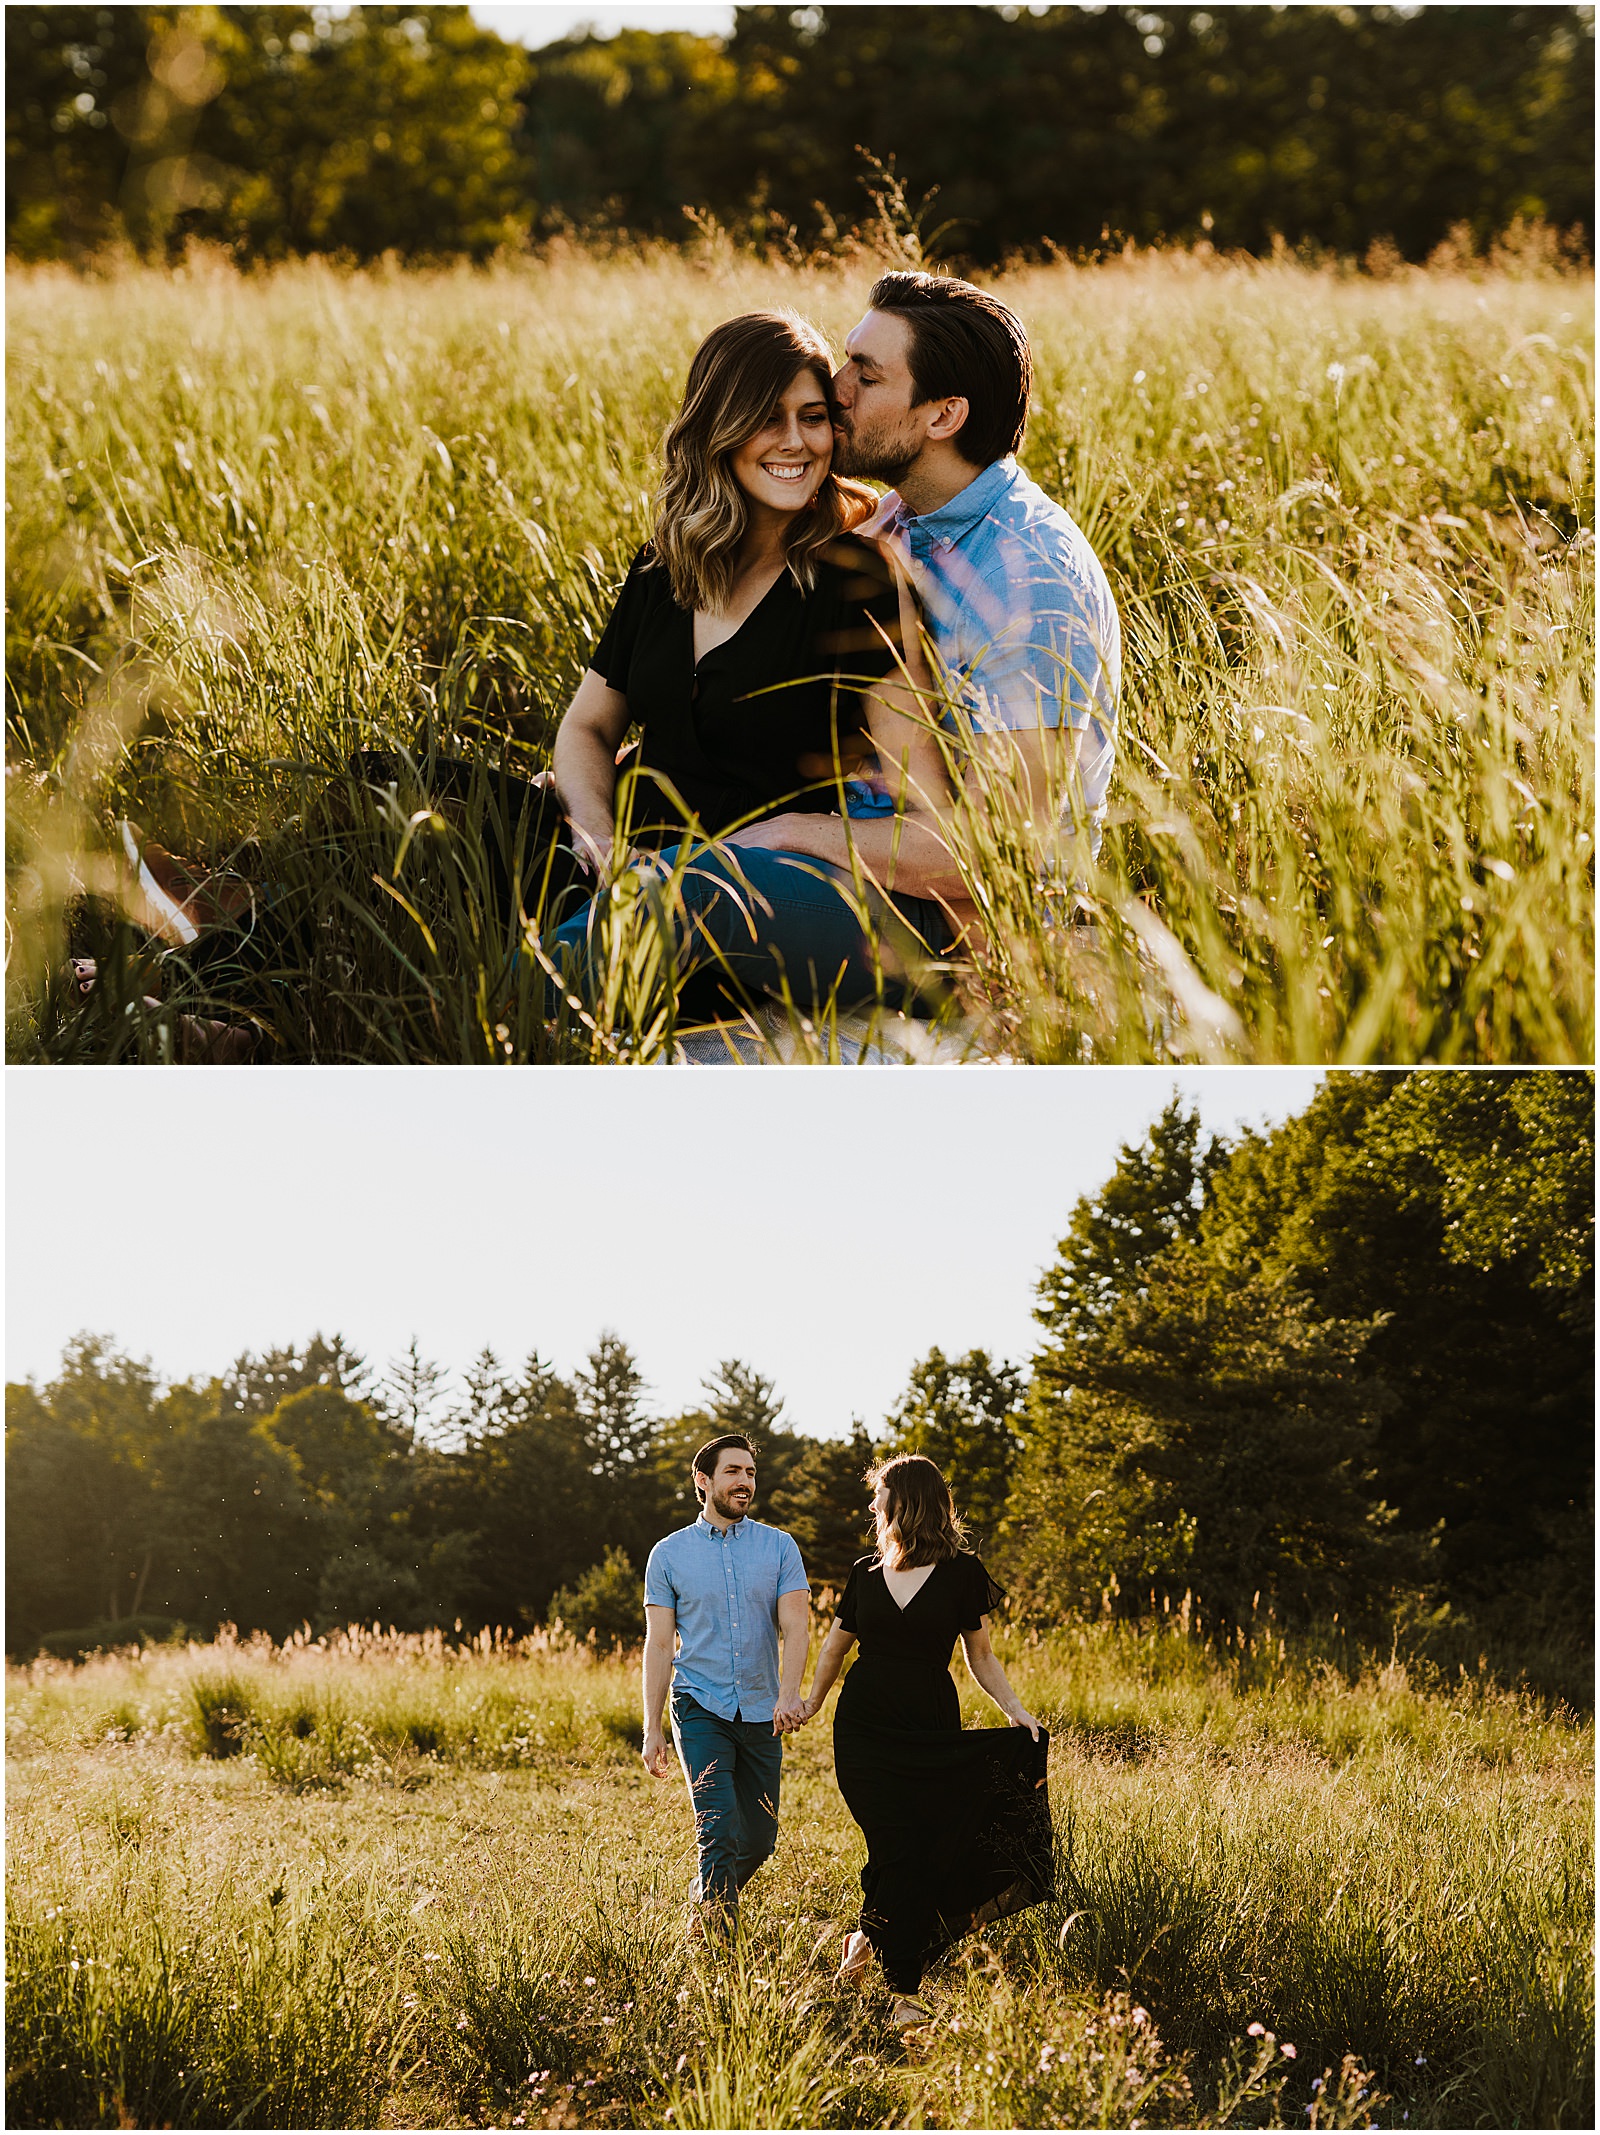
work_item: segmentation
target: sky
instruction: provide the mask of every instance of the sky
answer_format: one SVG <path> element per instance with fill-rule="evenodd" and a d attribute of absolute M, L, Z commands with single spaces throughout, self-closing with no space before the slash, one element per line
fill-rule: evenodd
<path fill-rule="evenodd" d="M 380 1366 L 416 1336 L 425 1354 L 459 1373 L 486 1343 L 511 1365 L 533 1350 L 569 1373 L 610 1326 L 632 1347 L 661 1414 L 693 1405 L 703 1376 L 736 1356 L 775 1380 L 791 1425 L 822 1436 L 847 1432 L 854 1414 L 876 1428 L 930 1346 L 1025 1359 L 1036 1345 L 1033 1293 L 1080 1196 L 1097 1188 L 1178 1087 L 1217 1132 L 1276 1121 L 1304 1109 L 1320 1077 L 1300 1069 L 511 1070 L 469 1069 L 11 1070 L 6 1077 L 6 1376 L 48 1379 L 73 1333 L 103 1332 L 169 1379 L 216 1374 L 239 1354 L 335 1331 Z"/>
<path fill-rule="evenodd" d="M 658 30 L 685 29 L 701 34 L 728 35 L 733 25 L 734 6 L 672 4 L 672 0 L 660 0 L 660 4 L 623 6 L 473 5 L 470 12 L 476 22 L 508 39 L 535 48 L 558 40 L 581 26 L 591 26 L 607 37 L 628 26 Z"/>

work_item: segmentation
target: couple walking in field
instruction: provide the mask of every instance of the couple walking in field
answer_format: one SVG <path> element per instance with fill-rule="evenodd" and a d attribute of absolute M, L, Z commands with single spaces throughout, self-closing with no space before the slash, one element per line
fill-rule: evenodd
<path fill-rule="evenodd" d="M 688 1020 L 785 997 L 806 1011 L 883 1001 L 912 1008 L 938 998 L 982 939 L 972 871 L 986 844 L 1016 855 L 1039 896 L 1067 903 L 1083 857 L 1097 846 L 1115 750 L 1121 631 L 1107 578 L 1081 530 L 1017 465 L 1033 379 L 1024 327 L 997 298 L 956 278 L 893 271 L 878 279 L 839 362 L 819 330 L 791 311 L 749 312 L 713 328 L 692 358 L 682 405 L 666 433 L 651 539 L 637 552 L 554 740 L 551 772 L 529 782 L 461 760 L 364 751 L 350 768 L 373 792 L 446 805 L 485 787 L 484 861 L 509 939 L 539 939 L 552 1014 L 563 996 L 583 1009 L 603 996 L 617 912 L 644 904 L 664 929 L 660 971 Z M 199 928 L 243 925 L 193 869 L 152 847 L 135 856 L 144 888 L 189 943 Z"/>
<path fill-rule="evenodd" d="M 859 1926 L 845 1937 L 839 1976 L 859 1983 L 876 1956 L 894 1996 L 894 2024 L 912 2027 L 930 2015 L 918 1994 L 926 1967 L 969 1931 L 1054 1894 L 1045 1732 L 1017 1698 L 989 1641 L 989 1616 L 1004 1594 L 964 1543 L 963 1528 L 941 1470 L 922 1455 L 897 1456 L 869 1472 L 877 1549 L 853 1566 L 806 1694 L 801 1694 L 809 1639 L 809 1584 L 794 1538 L 749 1517 L 757 1482 L 754 1449 L 742 1433 L 712 1439 L 693 1456 L 699 1517 L 652 1549 L 645 1576 L 644 1763 L 655 1778 L 671 1772 L 663 1717 L 670 1687 L 671 1731 L 693 1810 L 698 1853 L 690 1931 L 696 1938 L 732 1930 L 741 1888 L 776 1849 L 783 1740 L 819 1714 L 853 1648 L 860 1647 L 840 1694 L 833 1731 L 839 1788 L 867 1843 Z M 973 1675 L 1010 1721 L 1006 1729 L 963 1730 L 950 1661 L 958 1637 Z"/>

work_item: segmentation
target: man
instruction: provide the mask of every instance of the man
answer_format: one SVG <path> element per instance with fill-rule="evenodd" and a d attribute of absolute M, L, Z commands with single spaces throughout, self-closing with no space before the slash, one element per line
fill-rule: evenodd
<path fill-rule="evenodd" d="M 702 1510 L 694 1523 L 658 1541 L 649 1556 L 645 1578 L 646 1641 L 643 1660 L 644 1764 L 653 1777 L 665 1777 L 670 1767 L 661 1718 L 670 1680 L 673 1736 L 690 1793 L 699 1850 L 691 1934 L 703 1937 L 708 1913 L 722 1929 L 736 1921 L 738 1892 L 776 1847 L 783 1735 L 803 1725 L 801 1690 L 809 1633 L 809 1587 L 798 1547 L 787 1533 L 748 1518 L 757 1479 L 754 1452 L 747 1436 L 729 1432 L 695 1453 L 690 1474 Z"/>
<path fill-rule="evenodd" d="M 1032 379 L 1031 355 L 1022 325 L 1000 301 L 963 280 L 893 271 L 873 285 L 867 313 L 846 341 L 847 360 L 837 376 L 836 469 L 893 483 L 865 532 L 887 539 L 906 562 L 957 713 L 942 722 L 1003 767 L 1031 800 L 1033 820 L 1085 820 L 1096 848 L 1114 756 L 1121 659 L 1120 624 L 1106 575 L 1080 529 L 1017 465 Z M 927 715 L 885 735 L 874 725 L 881 752 L 912 762 L 905 823 L 787 814 L 736 832 L 729 842 L 752 849 L 796 851 L 847 868 L 851 846 L 874 880 L 903 894 L 962 902 L 963 883 L 950 851 L 955 798 L 937 752 L 914 738 Z"/>
<path fill-rule="evenodd" d="M 878 690 L 869 714 L 889 793 L 875 814 L 779 814 L 734 832 L 723 842 L 734 851 L 696 859 L 680 889 L 688 924 L 680 938 L 680 972 L 719 962 L 749 988 L 781 992 L 810 962 L 817 992 L 847 1006 L 874 993 L 880 971 L 897 980 L 924 954 L 949 952 L 977 918 L 958 859 L 964 822 L 1000 805 L 1036 837 L 1039 879 L 1069 878 L 1075 839 L 1097 850 L 1114 755 L 1121 658 L 1120 625 L 1107 577 L 1080 529 L 1017 465 L 1033 372 L 1023 326 L 994 296 L 958 279 L 896 271 L 878 279 L 836 379 L 835 467 L 895 484 L 864 531 L 898 558 L 918 595 L 939 671 Z M 762 854 L 741 881 L 740 855 Z"/>

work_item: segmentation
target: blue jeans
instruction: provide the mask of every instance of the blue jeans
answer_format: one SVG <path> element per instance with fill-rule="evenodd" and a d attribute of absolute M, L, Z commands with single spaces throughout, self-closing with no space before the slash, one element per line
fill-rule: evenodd
<path fill-rule="evenodd" d="M 671 1706 L 673 1736 L 685 1774 L 694 1813 L 699 1862 L 691 1898 L 712 1900 L 732 1910 L 739 1890 L 774 1851 L 777 1839 L 782 1749 L 770 1723 L 720 1719 L 684 1692 L 673 1690 Z"/>
<path fill-rule="evenodd" d="M 699 847 L 683 873 L 677 894 L 682 908 L 671 916 L 678 984 L 720 980 L 750 997 L 789 995 L 799 1008 L 810 1011 L 833 999 L 842 1011 L 878 997 L 880 987 L 891 1005 L 916 997 L 916 971 L 943 952 L 952 938 L 942 907 L 931 900 L 864 893 L 871 931 L 863 924 L 862 899 L 846 871 L 798 853 L 743 849 L 730 854 Z M 555 959 L 587 999 L 599 992 L 591 934 L 601 904 L 598 898 L 555 932 Z M 671 868 L 683 850 L 664 851 L 662 861 Z M 664 890 L 655 902 L 663 920 L 669 900 Z M 891 976 L 883 974 L 880 947 L 889 953 Z M 686 1004 L 695 1013 L 705 1005 L 703 997 Z"/>

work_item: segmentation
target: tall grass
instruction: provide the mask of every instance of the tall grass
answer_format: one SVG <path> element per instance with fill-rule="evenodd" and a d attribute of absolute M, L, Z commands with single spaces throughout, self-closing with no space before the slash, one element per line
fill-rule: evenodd
<path fill-rule="evenodd" d="M 13 2124 L 888 2126 L 1592 2125 L 1592 1727 L 1563 1708 L 1459 1680 L 1427 1687 L 1394 1662 L 1337 1668 L 1284 1656 L 1264 1675 L 1168 1626 L 1157 1636 L 1102 1625 L 1005 1650 L 1014 1681 L 1051 1727 L 1059 1897 L 963 1946 L 929 1980 L 935 2021 L 906 2047 L 889 2034 L 887 1989 L 845 1994 L 833 1979 L 861 1851 L 833 1784 L 825 1722 L 786 1749 L 780 1854 L 749 1889 L 734 1950 L 696 1955 L 681 1933 L 693 1838 L 681 1785 L 650 1782 L 625 1742 L 638 1687 L 634 1660 L 527 1646 L 468 1650 L 406 1637 L 198 1647 L 11 1671 L 9 1706 L 8 2115 Z M 557 1739 L 532 1749 L 509 1711 L 549 1714 Z M 419 1753 L 338 1759 L 346 1737 L 415 1748 Z M 285 1740 L 324 1760 L 314 1783 L 275 1751 Z"/>
<path fill-rule="evenodd" d="M 481 842 L 495 833 L 486 796 L 457 820 L 374 809 L 343 772 L 355 746 L 448 747 L 535 769 L 647 521 L 654 451 L 698 335 L 738 308 L 792 302 L 840 338 L 859 313 L 871 263 L 783 267 L 711 247 L 702 259 L 566 257 L 479 272 L 349 274 L 315 263 L 248 277 L 211 261 L 96 280 L 40 269 L 11 276 L 9 460 L 11 1044 L 13 1058 L 166 1057 L 180 1006 L 255 1019 L 288 1059 L 670 1058 L 678 1035 L 624 939 L 606 1013 L 550 1026 L 538 965 L 490 898 Z M 990 943 L 962 998 L 965 1040 L 978 1058 L 1548 1061 L 1588 1058 L 1592 1009 L 1592 283 L 1516 265 L 1368 280 L 1283 260 L 1253 265 L 1166 255 L 1017 272 L 1004 289 L 1033 332 L 1039 377 L 1023 463 L 1078 518 L 1111 571 L 1128 643 L 1118 770 L 1101 862 L 1084 883 L 1096 927 L 1068 926 L 1040 895 L 1014 804 L 993 793 L 968 843 Z M 111 824 L 125 815 L 167 845 L 271 885 L 274 946 L 258 963 L 197 973 L 137 935 Z M 56 977 L 69 944 L 104 967 L 91 1000 L 66 996 Z M 828 1053 L 827 1022 L 795 1033 L 802 1052 Z"/>

